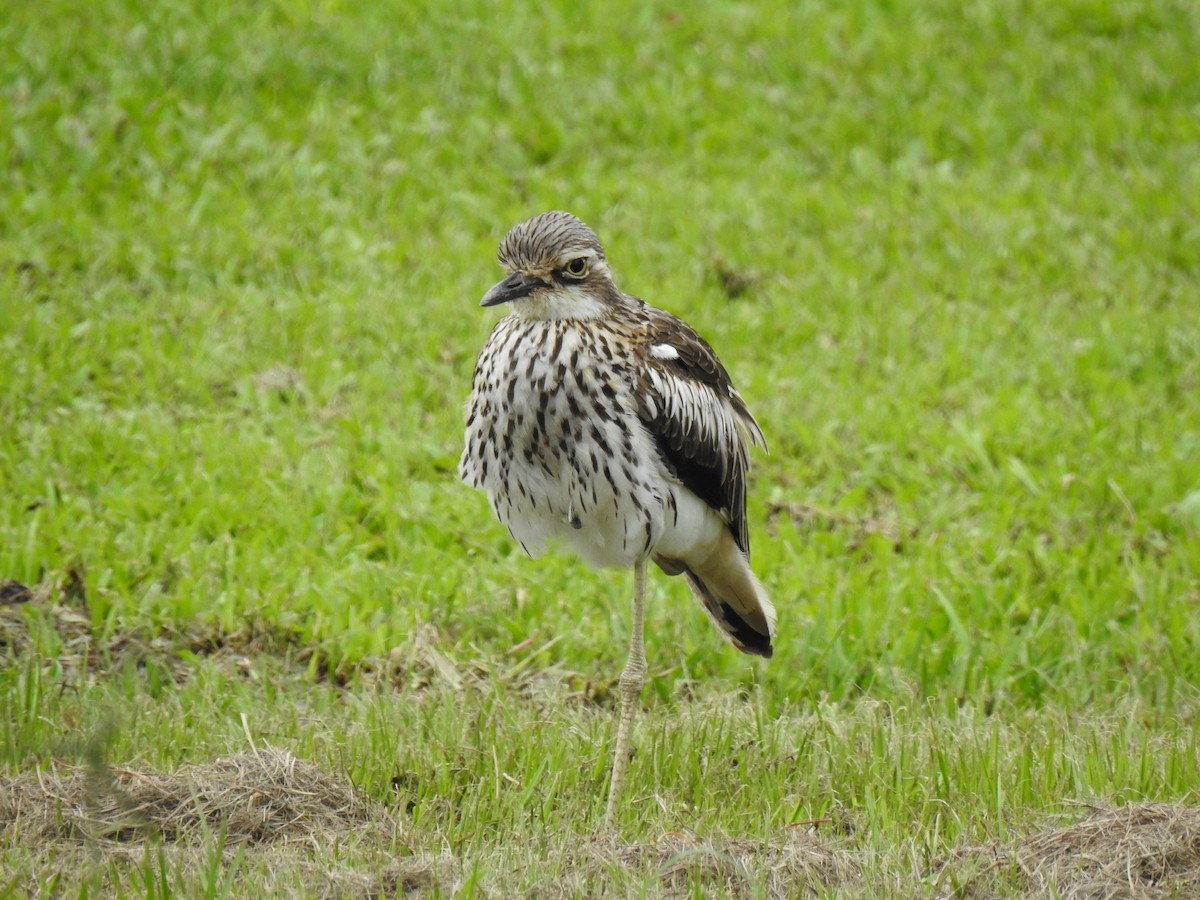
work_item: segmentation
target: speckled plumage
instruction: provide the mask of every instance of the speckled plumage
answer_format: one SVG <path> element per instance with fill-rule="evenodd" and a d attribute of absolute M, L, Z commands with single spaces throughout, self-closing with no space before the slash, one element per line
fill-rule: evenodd
<path fill-rule="evenodd" d="M 605 823 L 614 829 L 630 747 L 635 706 L 646 674 L 643 638 L 646 561 L 650 559 L 671 576 L 682 574 L 720 632 L 743 652 L 771 657 L 775 610 L 750 569 L 745 494 L 750 442 L 765 446 L 762 433 L 710 346 L 685 322 L 616 289 L 600 242 L 590 228 L 568 212 L 547 212 L 515 226 L 502 240 L 497 256 L 507 275 L 484 295 L 481 306 L 508 304 L 511 312 L 497 324 L 476 362 L 459 473 L 465 481 L 486 491 L 496 514 L 531 556 L 539 556 L 553 538 L 572 546 L 592 565 L 633 567 L 635 588 L 629 656 L 619 681 L 621 707 Z"/>
<path fill-rule="evenodd" d="M 509 275 L 484 296 L 484 305 L 509 303 L 512 311 L 494 329 L 476 364 L 460 473 L 465 482 L 486 491 L 498 517 L 531 556 L 538 557 L 553 539 L 569 545 L 592 565 L 629 567 L 649 557 L 669 574 L 683 574 L 720 631 L 742 651 L 770 657 L 775 611 L 749 568 L 749 541 L 745 516 L 745 490 L 750 441 L 765 446 L 762 433 L 711 347 L 685 322 L 615 288 L 601 244 L 589 227 L 569 213 L 548 212 L 515 226 L 501 242 L 497 256 Z"/>

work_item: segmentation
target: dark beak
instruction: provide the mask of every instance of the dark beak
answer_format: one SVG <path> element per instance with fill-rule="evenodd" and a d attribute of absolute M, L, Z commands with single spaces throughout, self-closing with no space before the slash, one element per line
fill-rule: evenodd
<path fill-rule="evenodd" d="M 509 276 L 489 289 L 481 300 L 481 306 L 486 307 L 498 305 L 528 296 L 535 288 L 547 286 L 545 282 L 518 272 Z"/>

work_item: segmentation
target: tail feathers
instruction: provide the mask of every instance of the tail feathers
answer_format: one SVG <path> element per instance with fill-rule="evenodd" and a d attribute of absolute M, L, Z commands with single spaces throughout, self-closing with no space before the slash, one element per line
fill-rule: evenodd
<path fill-rule="evenodd" d="M 755 608 L 743 610 L 737 609 L 738 598 L 732 597 L 728 600 L 717 594 L 694 573 L 688 570 L 685 574 L 690 587 L 713 622 L 725 637 L 738 649 L 745 653 L 770 658 L 774 655 L 772 646 L 774 609 L 764 595 L 758 596 Z M 770 612 L 769 617 L 764 615 L 764 608 Z"/>
<path fill-rule="evenodd" d="M 655 562 L 668 574 L 684 574 L 691 589 L 719 631 L 736 647 L 744 653 L 770 658 L 773 654 L 772 638 L 775 632 L 775 610 L 764 589 L 751 570 L 745 556 L 726 532 L 728 539 L 720 542 L 716 551 L 705 559 L 684 561 L 656 558 Z"/>

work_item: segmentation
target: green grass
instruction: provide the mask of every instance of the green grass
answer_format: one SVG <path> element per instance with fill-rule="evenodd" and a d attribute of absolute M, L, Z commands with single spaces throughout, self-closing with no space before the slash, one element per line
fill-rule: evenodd
<path fill-rule="evenodd" d="M 614 725 L 609 694 L 628 640 L 630 578 L 557 556 L 530 563 L 455 472 L 471 365 L 495 318 L 476 303 L 497 276 L 494 245 L 511 224 L 547 208 L 569 208 L 597 229 L 624 288 L 685 317 L 715 344 L 764 428 L 772 453 L 756 458 L 749 503 L 755 566 L 781 612 L 775 660 L 753 663 L 722 644 L 679 582 L 655 577 L 646 637 L 652 674 L 620 827 L 631 842 L 678 830 L 771 840 L 795 821 L 834 817 L 865 866 L 866 892 L 937 892 L 928 867 L 954 847 L 1027 833 L 1077 799 L 1196 801 L 1200 740 L 1200 13 L 1188 2 L 716 4 L 494 9 L 493 4 L 104 2 L 88 9 L 60 1 L 13 6 L 0 25 L 0 575 L 42 590 L 0 649 L 0 766 L 12 776 L 100 750 L 108 763 L 168 769 L 247 749 L 247 734 L 351 777 L 373 798 L 390 802 L 397 772 L 420 784 L 402 853 L 451 856 L 466 896 L 573 883 L 559 854 L 598 827 Z M 224 858 L 209 839 L 200 890 L 164 856 L 127 862 L 31 852 L 10 828 L 0 873 L 72 890 L 213 894 L 275 883 L 253 852 Z M 618 892 L 659 891 L 654 871 L 612 872 Z M 57 599 L 86 620 L 75 644 L 48 607 Z M 719 270 L 750 278 L 746 293 L 727 297 Z"/>

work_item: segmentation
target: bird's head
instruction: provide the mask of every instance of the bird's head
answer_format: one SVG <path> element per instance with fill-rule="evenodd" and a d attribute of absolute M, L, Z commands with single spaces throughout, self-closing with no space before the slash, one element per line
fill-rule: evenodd
<path fill-rule="evenodd" d="M 512 302 L 514 313 L 523 317 L 545 319 L 593 318 L 603 315 L 612 305 L 620 302 L 621 295 L 613 283 L 602 246 L 593 231 L 578 218 L 568 212 L 550 211 L 536 216 L 513 227 L 498 246 L 498 259 L 508 276 L 488 290 L 480 304 L 486 307 Z"/>

